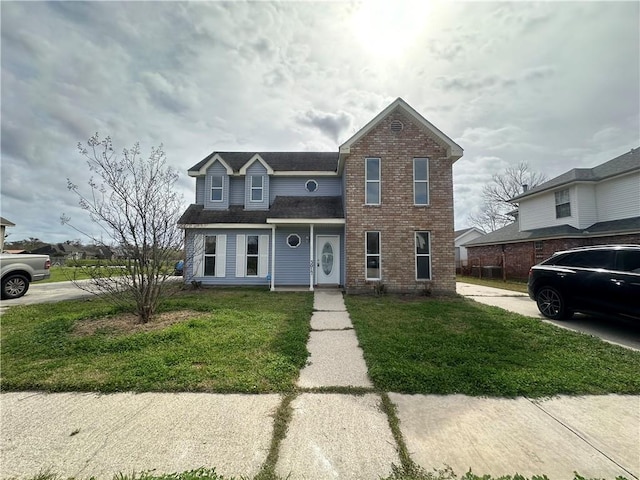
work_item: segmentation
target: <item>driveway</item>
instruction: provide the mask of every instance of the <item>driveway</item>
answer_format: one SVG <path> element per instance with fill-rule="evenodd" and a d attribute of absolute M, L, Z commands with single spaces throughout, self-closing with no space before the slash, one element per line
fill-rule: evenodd
<path fill-rule="evenodd" d="M 599 337 L 604 341 L 640 351 L 640 322 L 635 322 L 631 320 L 624 320 L 602 316 L 592 316 L 577 314 L 570 320 L 560 321 L 548 319 L 540 314 L 534 301 L 529 298 L 527 294 L 496 288 L 457 282 L 457 293 L 481 303 L 502 308 L 529 317 L 538 318 L 545 322 L 564 328 Z"/>

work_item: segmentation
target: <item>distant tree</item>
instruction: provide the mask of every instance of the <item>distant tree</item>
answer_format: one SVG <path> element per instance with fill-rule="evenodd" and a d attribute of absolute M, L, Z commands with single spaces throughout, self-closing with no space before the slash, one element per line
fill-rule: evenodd
<path fill-rule="evenodd" d="M 30 237 L 27 239 L 17 240 L 10 242 L 5 242 L 5 249 L 18 250 L 23 250 L 30 251 L 47 245 L 47 243 L 35 237 Z"/>
<path fill-rule="evenodd" d="M 86 158 L 90 169 L 99 179 L 89 178 L 90 194 L 83 194 L 76 184 L 67 179 L 68 189 L 78 195 L 80 207 L 88 212 L 90 219 L 102 229 L 100 238 L 88 234 L 94 244 L 101 247 L 117 249 L 120 253 L 117 260 L 105 261 L 103 267 L 87 269 L 91 272 L 91 280 L 88 286 L 81 287 L 107 298 L 116 304 L 129 306 L 133 303 L 139 322 L 146 323 L 153 317 L 168 286 L 167 280 L 173 273 L 173 263 L 176 259 L 176 253 L 182 250 L 183 237 L 176 225 L 182 209 L 182 197 L 174 189 L 179 174 L 166 165 L 166 156 L 162 146 L 152 149 L 148 159 L 143 159 L 138 142 L 131 149 L 123 149 L 121 156 L 115 152 L 110 137 L 100 140 L 98 133 L 88 140 L 86 145 L 78 144 L 79 153 Z M 70 224 L 70 218 L 63 214 L 61 218 L 63 224 Z"/>
<path fill-rule="evenodd" d="M 470 224 L 486 232 L 490 232 L 503 227 L 515 221 L 518 207 L 509 201 L 523 192 L 525 188 L 532 188 L 544 182 L 548 178 L 544 174 L 531 171 L 526 162 L 522 162 L 516 166 L 508 168 L 501 173 L 493 174 L 491 183 L 485 184 L 482 191 L 481 206 L 480 211 L 469 214 L 468 220 Z"/>

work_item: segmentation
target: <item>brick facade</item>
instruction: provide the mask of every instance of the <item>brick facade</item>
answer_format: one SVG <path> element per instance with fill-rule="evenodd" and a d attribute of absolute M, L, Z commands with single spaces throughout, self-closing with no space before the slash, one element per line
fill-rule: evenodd
<path fill-rule="evenodd" d="M 640 244 L 640 235 L 623 235 L 606 237 L 553 239 L 505 244 L 501 245 L 473 246 L 467 247 L 469 264 L 472 271 L 476 272 L 478 267 L 505 267 L 506 275 L 508 279 L 527 279 L 530 267 L 550 257 L 554 252 L 582 246 L 613 244 Z"/>
<path fill-rule="evenodd" d="M 382 119 L 377 125 L 351 145 L 350 152 L 345 161 L 344 174 L 345 178 L 346 252 L 346 289 L 348 293 L 371 292 L 375 282 L 367 281 L 365 271 L 365 231 L 380 231 L 381 261 L 381 283 L 389 292 L 420 292 L 428 288 L 435 293 L 455 293 L 455 264 L 452 172 L 452 159 L 447 157 L 447 149 L 440 139 L 428 132 L 411 117 L 398 108 Z M 368 156 L 381 158 L 381 205 L 365 205 L 365 160 Z M 429 206 L 415 206 L 413 194 L 413 158 L 429 157 Z M 416 280 L 415 231 L 430 231 L 431 251 L 431 281 Z M 400 121 L 404 127 L 398 133 L 391 130 L 392 121 Z"/>

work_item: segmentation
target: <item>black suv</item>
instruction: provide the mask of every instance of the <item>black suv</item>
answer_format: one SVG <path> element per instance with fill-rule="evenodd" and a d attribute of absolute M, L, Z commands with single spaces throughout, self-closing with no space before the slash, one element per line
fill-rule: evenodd
<path fill-rule="evenodd" d="M 586 247 L 557 252 L 550 258 L 532 267 L 529 273 L 528 286 L 529 296 L 535 301 L 541 313 L 550 319 L 569 319 L 575 311 L 636 318 L 640 320 L 640 245 L 610 245 Z"/>

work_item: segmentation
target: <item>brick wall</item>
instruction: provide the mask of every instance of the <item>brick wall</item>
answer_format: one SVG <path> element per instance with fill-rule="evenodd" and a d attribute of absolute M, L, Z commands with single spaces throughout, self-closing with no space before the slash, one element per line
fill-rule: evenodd
<path fill-rule="evenodd" d="M 407 292 L 423 291 L 427 285 L 434 293 L 455 293 L 455 275 L 452 174 L 452 161 L 446 158 L 446 149 L 436 137 L 431 137 L 410 117 L 395 109 L 369 132 L 351 146 L 350 155 L 345 161 L 346 263 L 346 291 L 352 293 L 371 291 L 375 282 L 367 282 L 365 272 L 365 231 L 381 231 L 381 282 L 388 291 Z M 432 279 L 428 281 L 417 281 L 415 266 L 415 231 L 429 231 L 431 235 L 431 257 Z M 414 206 L 413 189 L 413 160 L 417 157 L 429 157 L 429 184 L 430 206 Z M 381 161 L 381 205 L 365 205 L 365 161 L 366 157 L 379 157 Z M 393 120 L 402 121 L 403 129 L 397 133 L 391 132 L 390 125 Z"/>
<path fill-rule="evenodd" d="M 507 278 L 514 279 L 527 279 L 530 267 L 548 258 L 557 251 L 583 246 L 613 244 L 640 244 L 640 234 L 634 235 L 621 235 L 608 237 L 553 239 L 536 242 L 526 242 L 498 245 L 467 247 L 469 263 L 470 267 L 489 267 L 493 266 L 502 267 L 504 262 Z"/>

